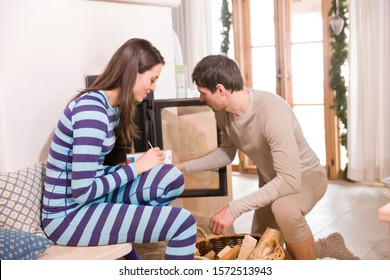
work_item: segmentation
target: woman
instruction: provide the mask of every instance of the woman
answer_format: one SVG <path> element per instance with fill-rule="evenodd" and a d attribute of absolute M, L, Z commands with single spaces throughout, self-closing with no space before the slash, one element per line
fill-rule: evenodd
<path fill-rule="evenodd" d="M 47 236 L 57 244 L 73 246 L 92 246 L 132 242 L 139 243 L 149 243 L 161 241 L 168 241 L 164 259 L 192 259 L 196 240 L 196 225 L 194 217 L 185 209 L 166 206 L 180 195 L 185 187 L 182 173 L 172 165 L 164 164 L 163 152 L 158 148 L 151 148 L 138 160 L 129 164 L 118 166 L 103 166 L 105 156 L 112 150 L 117 137 L 125 145 L 129 146 L 138 135 L 138 131 L 133 119 L 136 107 L 150 92 L 155 90 L 158 77 L 165 62 L 159 51 L 147 40 L 135 38 L 129 40 L 116 51 L 103 73 L 95 81 L 92 86 L 80 92 L 68 105 L 60 119 L 53 138 L 47 162 L 42 219 L 42 225 Z M 132 258 L 140 258 L 133 251 Z"/>

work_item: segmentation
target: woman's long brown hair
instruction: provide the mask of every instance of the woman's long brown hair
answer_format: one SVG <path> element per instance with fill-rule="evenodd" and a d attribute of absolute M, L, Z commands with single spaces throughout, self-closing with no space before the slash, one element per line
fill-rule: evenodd
<path fill-rule="evenodd" d="M 111 90 L 115 89 L 119 90 L 119 100 L 120 120 L 119 125 L 116 131 L 116 136 L 120 144 L 130 146 L 134 140 L 139 137 L 139 131 L 134 121 L 134 117 L 136 110 L 136 103 L 133 97 L 132 91 L 136 81 L 137 73 L 141 74 L 160 64 L 165 65 L 164 59 L 158 50 L 147 40 L 138 38 L 132 38 L 122 45 L 115 53 L 109 62 L 102 74 L 99 75 L 95 81 L 90 87 L 86 88 L 74 97 L 74 99 L 89 91 L 98 90 Z"/>

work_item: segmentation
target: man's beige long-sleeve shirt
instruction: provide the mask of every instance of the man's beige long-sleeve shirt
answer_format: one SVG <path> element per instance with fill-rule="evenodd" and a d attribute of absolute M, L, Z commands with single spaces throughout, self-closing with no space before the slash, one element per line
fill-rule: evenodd
<path fill-rule="evenodd" d="M 187 172 L 214 169 L 222 167 L 232 162 L 238 149 L 247 155 L 258 168 L 259 182 L 262 187 L 258 190 L 242 198 L 230 202 L 229 206 L 234 216 L 237 217 L 246 212 L 266 206 L 280 197 L 300 191 L 301 177 L 302 172 L 309 170 L 326 172 L 320 164 L 319 159 L 309 146 L 303 134 L 300 126 L 293 112 L 283 98 L 271 93 L 248 89 L 250 97 L 248 109 L 243 115 L 239 116 L 223 111 L 215 112 L 217 124 L 222 133 L 220 147 L 204 157 L 184 162 Z"/>

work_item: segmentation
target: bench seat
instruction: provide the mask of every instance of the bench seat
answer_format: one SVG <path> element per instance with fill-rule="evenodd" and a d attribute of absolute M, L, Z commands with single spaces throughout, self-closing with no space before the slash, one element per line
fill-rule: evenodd
<path fill-rule="evenodd" d="M 390 222 L 390 202 L 388 203 L 379 209 L 378 214 L 379 218 L 381 221 Z"/>
<path fill-rule="evenodd" d="M 128 254 L 132 251 L 132 243 L 125 243 L 123 244 L 117 244 L 101 246 L 77 247 L 73 246 L 69 246 L 55 245 L 50 247 L 43 253 L 39 256 L 38 260 L 113 260 L 118 259 Z"/>
<path fill-rule="evenodd" d="M 378 216 L 379 220 L 384 221 L 382 222 L 387 222 L 389 226 L 389 243 L 390 241 L 390 202 L 380 208 L 378 211 Z"/>

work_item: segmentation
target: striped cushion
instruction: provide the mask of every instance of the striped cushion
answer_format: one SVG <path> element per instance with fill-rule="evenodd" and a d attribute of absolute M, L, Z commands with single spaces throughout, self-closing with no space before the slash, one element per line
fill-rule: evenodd
<path fill-rule="evenodd" d="M 41 227 L 41 205 L 43 189 L 43 183 L 45 172 L 45 162 L 40 162 L 29 167 L 15 172 L 6 172 L 0 173 L 0 228 L 6 229 L 17 230 L 45 237 L 45 235 Z"/>

